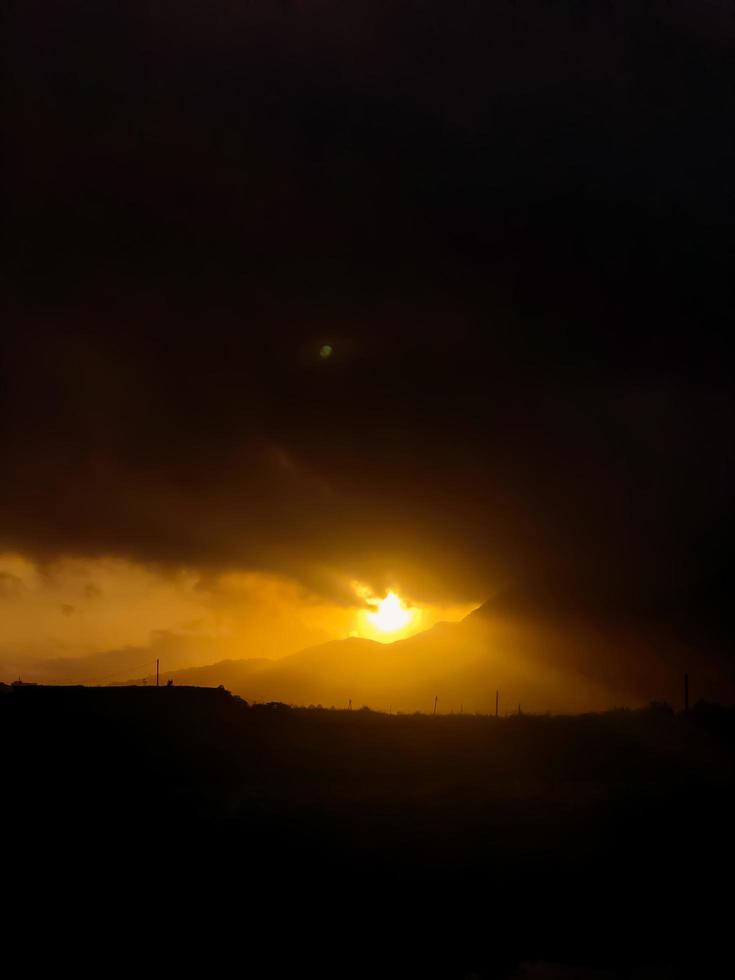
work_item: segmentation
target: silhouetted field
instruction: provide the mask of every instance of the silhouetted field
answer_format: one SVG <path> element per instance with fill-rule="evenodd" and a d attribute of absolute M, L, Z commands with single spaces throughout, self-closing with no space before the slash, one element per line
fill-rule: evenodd
<path fill-rule="evenodd" d="M 693 977 L 730 963 L 729 900 L 733 868 L 735 710 L 700 704 L 685 717 L 664 707 L 569 717 L 392 716 L 371 712 L 250 706 L 222 690 L 186 688 L 28 688 L 3 689 L 0 701 L 8 823 L 4 843 L 13 904 L 19 917 L 48 933 L 49 915 L 68 939 L 71 920 L 81 942 L 102 940 L 130 956 L 144 936 L 214 975 L 227 968 L 249 976 L 339 975 L 468 977 L 561 976 Z M 82 921 L 71 912 L 84 895 Z"/>

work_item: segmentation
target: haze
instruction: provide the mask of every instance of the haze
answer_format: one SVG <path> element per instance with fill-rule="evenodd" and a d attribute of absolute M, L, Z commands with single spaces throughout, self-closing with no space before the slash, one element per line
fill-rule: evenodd
<path fill-rule="evenodd" d="M 236 683 L 243 696 L 427 710 L 493 710 L 495 692 L 540 712 L 680 700 L 684 669 L 697 697 L 732 698 L 733 684 L 729 572 L 732 550 L 732 102 L 726 76 L 734 26 L 714 3 L 578 5 L 479 3 L 354 3 L 179 4 L 172 22 L 122 3 L 94 11 L 28 2 L 9 16 L 12 103 L 3 292 L 0 531 L 0 679 L 109 683 L 151 677 L 158 658 L 167 673 L 230 661 L 269 661 L 270 681 L 256 684 L 243 666 Z M 277 669 L 273 665 L 327 643 L 327 652 Z M 220 667 L 206 681 L 235 683 Z"/>

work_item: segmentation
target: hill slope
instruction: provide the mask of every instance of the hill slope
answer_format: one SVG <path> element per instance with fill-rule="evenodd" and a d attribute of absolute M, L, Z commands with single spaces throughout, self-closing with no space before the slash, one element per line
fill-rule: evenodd
<path fill-rule="evenodd" d="M 515 634 L 489 619 L 473 615 L 459 623 L 441 623 L 427 631 L 388 645 L 356 637 L 319 644 L 275 661 L 264 659 L 226 660 L 206 666 L 161 674 L 163 683 L 171 677 L 175 684 L 221 685 L 249 700 L 346 706 L 350 700 L 356 708 L 364 704 L 383 710 L 431 711 L 438 695 L 438 711 L 494 712 L 496 690 L 501 690 L 501 712 L 517 709 L 519 702 L 526 711 L 564 710 L 569 711 L 607 707 L 636 695 L 591 677 L 585 677 L 571 657 L 563 658 L 557 650 L 525 649 Z M 150 675 L 145 682 L 156 683 Z"/>

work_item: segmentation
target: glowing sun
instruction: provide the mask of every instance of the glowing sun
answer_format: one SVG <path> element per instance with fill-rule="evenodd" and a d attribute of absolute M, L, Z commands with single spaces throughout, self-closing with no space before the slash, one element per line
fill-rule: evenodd
<path fill-rule="evenodd" d="M 405 607 L 401 599 L 394 592 L 389 591 L 385 598 L 376 602 L 376 611 L 367 614 L 368 620 L 378 629 L 382 632 L 394 632 L 406 626 L 413 619 L 413 612 Z"/>

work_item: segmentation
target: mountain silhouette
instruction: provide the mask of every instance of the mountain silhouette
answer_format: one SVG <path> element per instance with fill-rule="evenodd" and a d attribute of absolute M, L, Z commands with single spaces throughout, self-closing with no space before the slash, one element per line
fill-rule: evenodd
<path fill-rule="evenodd" d="M 580 630 L 571 642 L 567 631 L 555 631 L 547 623 L 540 633 L 500 619 L 488 602 L 459 623 L 442 622 L 414 636 L 387 644 L 356 637 L 326 642 L 276 660 L 256 657 L 221 661 L 205 666 L 161 673 L 161 681 L 215 687 L 221 685 L 250 701 L 282 701 L 290 704 L 367 707 L 397 711 L 431 711 L 437 696 L 439 712 L 495 712 L 496 692 L 500 692 L 500 713 L 522 710 L 532 712 L 601 710 L 622 704 L 645 703 L 653 699 L 676 700 L 680 664 L 665 663 L 659 671 L 641 670 L 636 643 L 628 639 L 629 657 L 618 654 L 613 671 L 610 658 L 598 655 L 616 643 L 616 638 L 594 637 Z M 155 683 L 155 675 L 132 683 Z"/>

